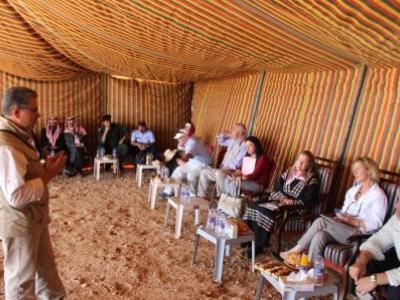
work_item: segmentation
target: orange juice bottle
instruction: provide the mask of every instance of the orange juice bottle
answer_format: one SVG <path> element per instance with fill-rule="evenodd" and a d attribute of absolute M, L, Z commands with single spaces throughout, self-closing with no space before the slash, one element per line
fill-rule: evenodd
<path fill-rule="evenodd" d="M 302 253 L 301 256 L 299 264 L 299 268 L 300 270 L 304 270 L 304 271 L 308 269 L 310 263 L 308 257 L 308 255 L 304 253 Z"/>

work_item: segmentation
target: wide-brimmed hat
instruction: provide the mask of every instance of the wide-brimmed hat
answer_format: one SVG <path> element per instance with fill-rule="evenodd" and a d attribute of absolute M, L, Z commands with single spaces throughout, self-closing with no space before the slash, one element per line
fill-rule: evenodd
<path fill-rule="evenodd" d="M 164 156 L 165 162 L 167 162 L 173 159 L 173 158 L 177 152 L 177 149 L 171 150 L 172 149 L 167 149 L 166 151 L 165 149 Z"/>

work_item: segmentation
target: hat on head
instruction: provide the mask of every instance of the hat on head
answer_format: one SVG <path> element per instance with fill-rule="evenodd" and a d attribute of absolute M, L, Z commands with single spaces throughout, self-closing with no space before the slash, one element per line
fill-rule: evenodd
<path fill-rule="evenodd" d="M 166 151 L 165 149 L 164 156 L 165 162 L 167 162 L 173 159 L 173 158 L 177 152 L 177 149 L 171 150 L 172 149 L 167 149 Z"/>

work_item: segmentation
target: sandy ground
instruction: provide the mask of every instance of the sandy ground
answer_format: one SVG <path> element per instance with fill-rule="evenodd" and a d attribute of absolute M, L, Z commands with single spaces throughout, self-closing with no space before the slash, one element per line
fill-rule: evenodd
<path fill-rule="evenodd" d="M 60 275 L 68 292 L 68 299 L 254 299 L 258 275 L 250 271 L 250 261 L 241 255 L 240 248 L 234 250 L 232 258 L 225 259 L 223 277 L 223 283 L 219 285 L 213 282 L 213 269 L 214 249 L 213 245 L 203 240 L 200 244 L 196 266 L 191 264 L 193 250 L 194 228 L 192 213 L 185 215 L 182 239 L 174 240 L 174 210 L 171 211 L 168 227 L 164 225 L 165 202 L 158 202 L 154 211 L 149 210 L 147 203 L 148 184 L 139 189 L 135 183 L 132 171 L 126 172 L 120 177 L 115 177 L 108 172 L 98 182 L 91 176 L 71 178 L 59 177 L 50 184 L 52 222 L 50 229 Z M 263 299 L 281 299 L 271 286 L 266 286 Z M 202 214 L 202 221 L 205 222 L 206 214 Z M 4 298 L 3 289 L 0 296 Z"/>

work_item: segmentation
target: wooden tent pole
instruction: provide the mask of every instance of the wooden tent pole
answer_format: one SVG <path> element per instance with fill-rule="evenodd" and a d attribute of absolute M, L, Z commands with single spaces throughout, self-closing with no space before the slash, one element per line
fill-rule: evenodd
<path fill-rule="evenodd" d="M 260 73 L 255 97 L 253 102 L 251 115 L 249 121 L 247 133 L 248 137 L 249 136 L 252 134 L 254 127 L 255 121 L 257 116 L 257 112 L 261 95 L 261 93 L 265 76 L 266 72 L 263 69 Z"/>
<path fill-rule="evenodd" d="M 103 101 L 103 114 L 108 113 L 107 109 L 108 103 L 108 84 L 107 79 L 108 81 L 108 76 L 106 73 L 102 73 L 101 80 L 102 85 Z"/>
<path fill-rule="evenodd" d="M 359 109 L 361 100 L 363 95 L 365 85 L 365 81 L 368 69 L 366 65 L 362 64 L 360 67 L 361 71 L 360 79 L 356 88 L 355 97 L 350 117 L 349 122 L 345 135 L 343 146 L 339 154 L 338 158 L 339 164 L 333 184 L 336 190 L 338 190 L 342 179 L 339 175 L 343 173 L 344 167 L 343 163 L 347 152 L 349 147 L 350 138 L 354 128 L 356 116 Z M 338 194 L 335 199 L 331 199 L 335 202 L 328 203 L 327 211 L 333 211 L 334 206 L 341 205 L 340 199 L 337 199 Z"/>

